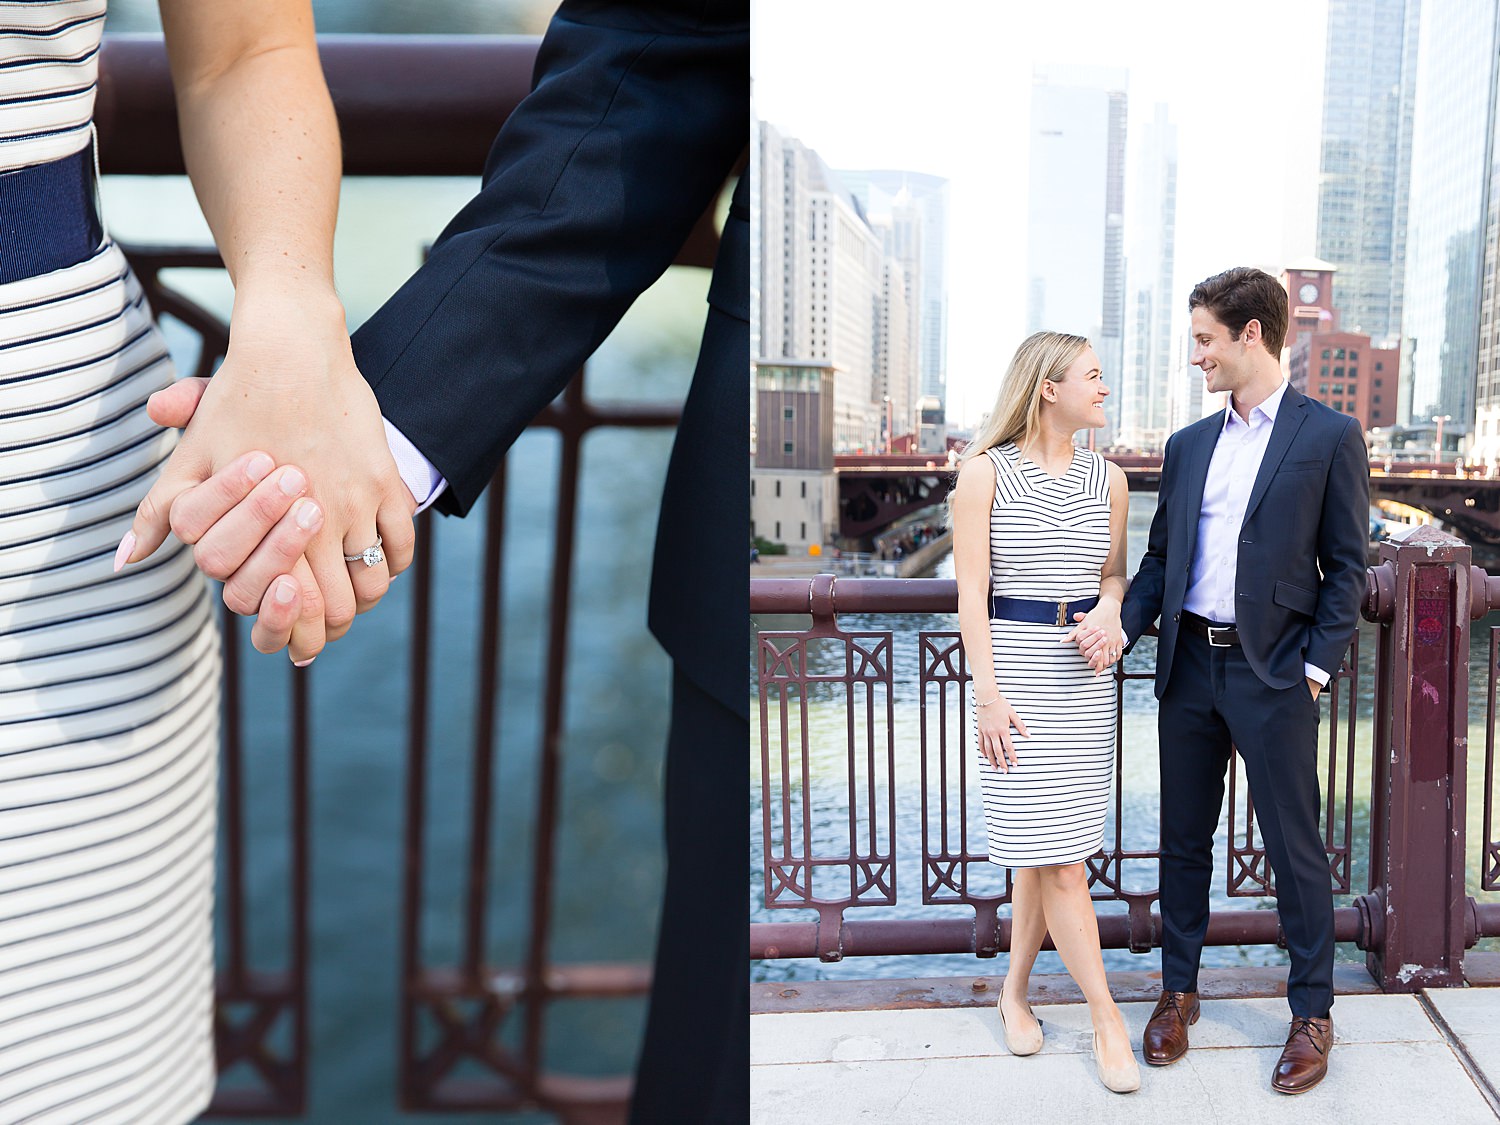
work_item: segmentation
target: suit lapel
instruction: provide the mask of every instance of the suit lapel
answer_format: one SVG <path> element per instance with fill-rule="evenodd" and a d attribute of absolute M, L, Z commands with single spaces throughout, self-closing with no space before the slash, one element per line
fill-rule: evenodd
<path fill-rule="evenodd" d="M 1270 437 L 1246 507 L 1244 520 L 1248 522 L 1268 489 L 1270 482 L 1307 415 L 1306 399 L 1289 386 L 1284 393 Z"/>

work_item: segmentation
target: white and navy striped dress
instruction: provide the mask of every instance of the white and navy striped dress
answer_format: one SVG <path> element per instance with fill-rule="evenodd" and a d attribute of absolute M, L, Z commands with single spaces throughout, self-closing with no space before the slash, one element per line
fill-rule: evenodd
<path fill-rule="evenodd" d="M 106 239 L 93 255 L 68 267 L 0 284 L 0 1125 L 100 1122 L 176 1125 L 199 1116 L 212 1091 L 212 898 L 220 661 L 212 601 L 187 549 L 172 540 L 152 558 L 115 576 L 111 557 L 175 438 L 151 424 L 143 409 L 147 395 L 173 381 L 172 367 L 142 294 L 118 249 Z M 0 1 L 0 174 L 78 154 L 88 147 L 105 0 Z"/>
<path fill-rule="evenodd" d="M 1069 627 L 1004 620 L 990 620 L 991 642 L 997 685 L 1027 727 L 1030 737 L 1014 740 L 1017 765 L 1003 774 L 980 757 L 980 773 L 990 861 L 1008 867 L 1036 867 L 1080 862 L 1100 849 L 1113 776 L 1117 704 L 1113 677 L 1095 674 L 1074 645 L 1058 643 Z M 1076 449 L 1068 472 L 1055 480 L 1008 443 L 987 451 L 997 470 L 997 485 L 990 523 L 992 591 L 998 595 L 1048 601 L 1096 597 L 1110 544 L 1108 476 L 1104 459 L 1094 452 Z"/>

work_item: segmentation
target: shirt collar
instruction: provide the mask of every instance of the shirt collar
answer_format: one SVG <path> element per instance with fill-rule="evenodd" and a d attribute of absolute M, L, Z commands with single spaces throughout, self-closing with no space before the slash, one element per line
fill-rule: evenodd
<path fill-rule="evenodd" d="M 1280 406 L 1289 384 L 1284 377 L 1278 387 L 1266 399 L 1251 410 L 1252 422 L 1257 413 L 1261 414 L 1269 423 L 1274 424 Z M 1232 399 L 1225 409 L 1225 415 L 1221 431 L 1232 426 L 1241 426 L 1246 425 L 1233 410 Z"/>

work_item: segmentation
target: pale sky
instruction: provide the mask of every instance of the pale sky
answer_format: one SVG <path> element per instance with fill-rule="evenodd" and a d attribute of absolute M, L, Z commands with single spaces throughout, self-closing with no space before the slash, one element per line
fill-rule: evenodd
<path fill-rule="evenodd" d="M 1005 366 L 1024 333 L 1029 96 L 1035 64 L 1066 63 L 1129 69 L 1130 144 L 1161 101 L 1178 129 L 1178 199 L 1174 296 L 1182 307 L 1195 282 L 1236 264 L 1271 268 L 1314 252 L 1327 0 L 1265 0 L 1255 5 L 1178 0 L 1067 0 L 1017 4 L 978 0 L 935 0 L 924 5 L 876 0 L 752 0 L 752 112 L 841 168 L 902 168 L 950 179 L 948 356 L 949 420 L 973 422 L 991 407 Z"/>

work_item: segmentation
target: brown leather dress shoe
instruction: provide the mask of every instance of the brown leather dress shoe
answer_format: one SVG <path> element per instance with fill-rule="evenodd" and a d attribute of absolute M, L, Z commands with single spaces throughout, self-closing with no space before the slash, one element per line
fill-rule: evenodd
<path fill-rule="evenodd" d="M 1333 1042 L 1332 1019 L 1308 1017 L 1295 1017 L 1291 1022 L 1289 1035 L 1275 1070 L 1272 1082 L 1273 1089 L 1284 1094 L 1296 1094 L 1307 1091 L 1319 1083 L 1326 1076 L 1328 1055 Z"/>
<path fill-rule="evenodd" d="M 1197 992 L 1164 991 L 1161 996 L 1146 1026 L 1143 1037 L 1143 1056 L 1148 1065 L 1165 1066 L 1182 1057 L 1189 1048 L 1188 1027 L 1199 1020 L 1200 1010 Z"/>

